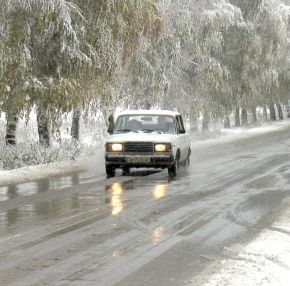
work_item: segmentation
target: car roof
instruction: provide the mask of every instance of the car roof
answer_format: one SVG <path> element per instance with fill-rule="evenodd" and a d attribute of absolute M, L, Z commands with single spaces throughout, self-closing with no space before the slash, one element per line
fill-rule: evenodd
<path fill-rule="evenodd" d="M 126 115 L 161 115 L 176 116 L 181 114 L 175 111 L 165 110 L 125 110 L 127 111 L 123 111 L 117 114 L 117 116 Z"/>

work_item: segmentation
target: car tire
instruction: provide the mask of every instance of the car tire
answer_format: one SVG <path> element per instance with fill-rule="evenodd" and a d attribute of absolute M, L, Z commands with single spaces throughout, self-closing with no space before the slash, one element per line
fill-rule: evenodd
<path fill-rule="evenodd" d="M 128 167 L 123 167 L 122 170 L 122 175 L 124 176 L 128 176 L 130 172 L 130 168 Z"/>
<path fill-rule="evenodd" d="M 178 165 L 176 160 L 174 164 L 175 165 L 170 166 L 168 169 L 168 174 L 170 178 L 172 178 L 176 177 L 177 173 Z"/>
<path fill-rule="evenodd" d="M 115 168 L 113 166 L 107 165 L 106 166 L 106 172 L 107 178 L 110 178 L 115 176 Z"/>
<path fill-rule="evenodd" d="M 178 168 L 179 168 L 180 162 L 179 163 L 180 157 L 180 155 L 179 150 L 176 156 L 176 158 L 174 164 L 175 165 L 170 166 L 168 169 L 168 174 L 170 178 L 172 178 L 176 177 Z"/>

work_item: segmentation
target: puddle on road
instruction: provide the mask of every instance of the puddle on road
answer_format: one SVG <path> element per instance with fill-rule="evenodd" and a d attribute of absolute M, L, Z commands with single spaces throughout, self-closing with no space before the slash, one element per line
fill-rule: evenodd
<path fill-rule="evenodd" d="M 78 193 L 74 193 L 70 195 L 67 194 L 63 196 L 59 195 L 57 199 L 51 197 L 44 201 L 39 201 L 37 199 L 32 198 L 31 204 L 27 204 L 16 208 L 5 211 L 0 211 L 0 233 L 17 231 L 36 224 L 37 223 L 44 224 L 44 221 L 48 221 L 54 219 L 61 219 L 65 218 L 70 219 L 70 217 L 79 216 L 81 220 L 90 223 L 92 223 L 106 216 L 117 216 L 122 212 L 125 206 L 125 185 L 119 183 L 115 183 L 104 189 L 88 188 L 80 189 Z M 19 191 L 19 188 L 10 186 L 8 189 L 10 198 L 14 194 Z M 128 184 L 128 189 L 132 188 L 129 182 Z M 82 227 L 81 223 L 78 228 Z M 24 188 L 20 189 L 24 192 Z M 32 191 L 29 188 L 29 193 Z"/>
<path fill-rule="evenodd" d="M 76 185 L 84 183 L 94 182 L 96 178 L 93 173 L 81 172 L 79 173 L 75 173 L 71 175 L 67 176 L 53 177 L 36 181 L 6 186 L 0 187 L 0 201 L 6 201 L 10 199 L 13 199 L 19 196 L 29 196 L 35 194 L 49 191 L 54 190 L 64 189 Z M 144 170 L 136 170 L 130 173 L 131 176 L 138 177 L 144 177 L 160 172 L 159 170 Z"/>
<path fill-rule="evenodd" d="M 42 196 L 32 196 L 30 201 L 25 200 L 25 204 L 19 207 L 5 211 L 0 211 L 0 230 L 1 236 L 10 233 L 18 232 L 32 226 L 50 224 L 57 219 L 56 223 L 64 219 L 69 220 L 74 217 L 76 226 L 80 221 L 89 224 L 106 217 L 112 216 L 116 217 L 123 213 L 128 204 L 133 205 L 141 200 L 146 201 L 160 200 L 169 194 L 169 186 L 168 179 L 157 177 L 148 177 L 149 181 L 143 177 L 145 173 L 141 172 L 140 179 L 136 179 L 122 183 L 116 182 L 103 188 L 97 185 L 93 185 L 87 188 L 80 185 L 78 192 L 70 193 L 65 191 L 64 195 L 60 192 L 56 198 L 48 195 L 46 200 L 42 200 Z M 56 190 L 79 184 L 82 180 L 80 174 L 75 174 L 72 176 L 68 176 L 39 181 L 0 188 L 0 201 L 3 201 L 20 197 L 28 196 L 39 193 L 43 193 L 52 190 Z M 158 239 L 158 230 L 156 236 L 156 242 Z M 78 228 L 82 227 L 81 223 Z"/>
<path fill-rule="evenodd" d="M 11 232 L 20 230 L 38 223 L 41 225 L 46 221 L 53 219 L 69 218 L 84 213 L 96 210 L 100 210 L 100 212 L 104 212 L 106 209 L 106 197 L 104 193 L 99 193 L 97 194 L 88 196 L 86 193 L 83 197 L 81 194 L 52 200 L 43 202 L 35 202 L 32 204 L 28 204 L 17 208 L 4 211 L 0 211 L 0 233 Z"/>
<path fill-rule="evenodd" d="M 132 205 L 137 200 L 148 200 L 148 198 L 155 200 L 159 200 L 165 197 L 169 194 L 169 185 L 168 180 L 164 181 L 159 178 L 154 180 L 150 177 L 151 181 L 144 184 L 144 180 L 139 180 L 137 179 L 122 183 L 114 183 L 111 185 L 106 187 L 107 197 L 106 202 L 111 208 L 111 212 L 112 216 L 117 216 L 123 212 L 126 206 L 126 202 L 130 202 Z"/>
<path fill-rule="evenodd" d="M 5 186 L 0 188 L 0 201 L 4 201 L 15 198 L 19 196 L 27 196 L 52 190 L 62 189 L 67 188 L 80 183 L 82 179 L 81 173 L 77 173 L 69 176 L 58 177 L 54 177 L 31 182 L 14 185 Z"/>
<path fill-rule="evenodd" d="M 159 184 L 155 186 L 153 191 L 152 194 L 154 199 L 157 200 L 162 198 L 166 196 L 168 191 L 168 184 L 162 183 L 163 184 Z"/>
<path fill-rule="evenodd" d="M 111 208 L 111 213 L 113 216 L 117 216 L 118 215 L 123 211 L 124 207 L 124 195 L 125 189 L 124 185 L 123 185 L 119 183 L 113 183 L 108 189 L 107 187 L 107 191 L 109 195 L 107 202 L 108 203 L 110 204 Z"/>

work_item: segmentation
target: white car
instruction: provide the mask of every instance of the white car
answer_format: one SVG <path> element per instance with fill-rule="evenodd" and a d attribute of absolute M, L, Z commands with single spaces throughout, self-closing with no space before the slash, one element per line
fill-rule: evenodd
<path fill-rule="evenodd" d="M 170 177 L 176 176 L 179 165 L 183 163 L 189 165 L 189 158 L 191 153 L 189 136 L 186 132 L 181 114 L 177 112 L 162 110 L 131 110 L 119 114 L 114 125 L 110 127 L 108 131 L 110 134 L 105 145 L 106 151 L 105 155 L 106 173 L 108 178 L 114 176 L 116 168 L 121 168 L 124 175 L 128 174 L 131 167 L 138 168 L 167 168 Z"/>

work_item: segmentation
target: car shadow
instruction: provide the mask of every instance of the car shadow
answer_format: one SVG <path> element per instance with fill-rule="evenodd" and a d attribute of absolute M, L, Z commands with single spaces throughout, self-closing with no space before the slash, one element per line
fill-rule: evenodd
<path fill-rule="evenodd" d="M 139 177 L 143 177 L 151 175 L 162 172 L 162 170 L 148 169 L 133 169 L 133 170 L 129 172 L 128 176 Z"/>

